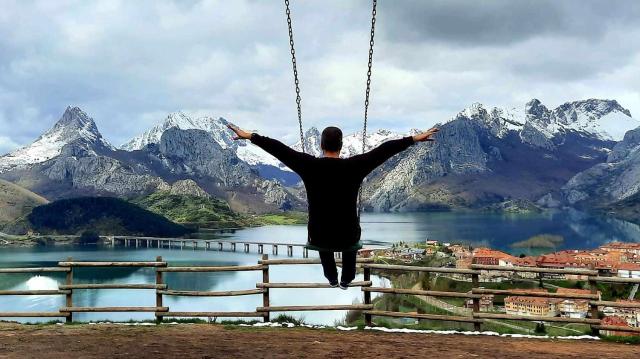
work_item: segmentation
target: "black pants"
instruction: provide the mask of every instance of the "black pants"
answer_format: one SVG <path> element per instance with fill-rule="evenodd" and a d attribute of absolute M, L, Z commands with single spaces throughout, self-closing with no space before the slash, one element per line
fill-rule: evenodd
<path fill-rule="evenodd" d="M 347 252 L 342 252 L 342 269 L 341 282 L 346 284 L 351 282 L 354 280 L 356 273 L 356 261 L 357 251 L 351 251 Z M 333 252 L 321 251 L 319 253 L 325 277 L 332 283 L 338 282 L 338 276 L 336 264 Z"/>

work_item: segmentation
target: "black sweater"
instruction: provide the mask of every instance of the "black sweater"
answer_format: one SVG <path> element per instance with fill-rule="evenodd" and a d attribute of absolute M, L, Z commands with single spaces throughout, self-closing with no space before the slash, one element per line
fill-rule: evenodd
<path fill-rule="evenodd" d="M 334 251 L 340 251 L 354 246 L 360 239 L 361 232 L 357 210 L 357 200 L 359 188 L 365 177 L 377 167 L 396 154 L 410 147 L 414 142 L 411 137 L 388 141 L 367 153 L 344 159 L 340 158 L 317 158 L 311 155 L 296 151 L 276 140 L 253 133 L 250 141 L 278 159 L 301 177 L 307 191 L 309 219 L 308 225 L 309 243 L 315 246 Z"/>

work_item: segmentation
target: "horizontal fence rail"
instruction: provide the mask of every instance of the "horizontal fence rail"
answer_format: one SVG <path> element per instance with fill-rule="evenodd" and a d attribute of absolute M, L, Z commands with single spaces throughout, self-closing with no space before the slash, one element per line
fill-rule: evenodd
<path fill-rule="evenodd" d="M 596 334 L 601 331 L 640 333 L 640 328 L 603 325 L 599 317 L 599 309 L 608 308 L 640 309 L 640 302 L 618 301 L 602 301 L 597 291 L 597 283 L 628 284 L 640 284 L 640 278 L 606 277 L 591 269 L 575 268 L 562 269 L 552 268 L 485 265 L 473 264 L 470 269 L 382 264 L 374 263 L 373 258 L 357 258 L 357 266 L 364 272 L 364 279 L 350 283 L 349 287 L 360 287 L 364 297 L 363 304 L 307 305 L 271 305 L 270 291 L 281 289 L 312 289 L 333 288 L 327 283 L 304 282 L 300 283 L 270 281 L 270 265 L 311 265 L 320 264 L 320 259 L 308 258 L 271 259 L 264 253 L 256 265 L 194 266 L 171 266 L 159 256 L 153 261 L 75 261 L 71 258 L 61 262 L 55 267 L 13 268 L 0 268 L 0 275 L 62 273 L 66 276 L 64 284 L 60 284 L 57 289 L 35 290 L 0 290 L 0 296 L 65 296 L 65 305 L 52 312 L 0 312 L 0 317 L 14 318 L 64 318 L 68 322 L 72 322 L 75 313 L 133 312 L 138 313 L 153 313 L 159 323 L 165 318 L 262 318 L 266 323 L 274 312 L 319 311 L 358 311 L 364 315 L 366 325 L 373 326 L 373 317 L 409 318 L 420 320 L 443 321 L 473 324 L 474 330 L 480 330 L 483 324 L 497 320 L 580 324 L 589 325 Z M 589 309 L 589 316 L 585 318 L 538 316 L 480 312 L 481 301 L 486 301 L 489 296 L 520 296 L 584 301 Z M 480 286 L 480 274 L 492 272 L 503 272 L 571 275 L 579 276 L 578 280 L 588 283 L 592 293 L 576 293 L 571 291 L 556 293 L 524 289 L 488 289 Z M 371 278 L 373 270 L 384 272 L 431 273 L 442 275 L 449 274 L 471 278 L 472 288 L 467 292 L 460 292 L 397 288 L 374 287 Z M 254 271 L 262 274 L 261 279 L 256 280 L 255 288 L 213 291 L 172 289 L 165 282 L 165 273 L 202 273 L 245 272 Z M 448 314 L 439 314 L 400 312 L 376 309 L 371 296 L 372 292 L 394 295 L 413 295 L 425 297 L 460 298 L 472 303 L 472 309 Z M 164 296 L 185 297 L 227 297 L 261 295 L 263 304 L 250 311 L 174 311 L 164 304 Z M 110 306 L 98 307 L 74 305 L 73 295 L 76 290 L 154 290 L 156 302 L 154 306 Z M 74 268 L 117 268 L 121 267 L 138 268 L 148 268 L 155 272 L 155 283 L 74 283 Z M 271 243 L 254 243 L 267 246 Z M 341 265 L 339 257 L 336 262 Z"/>

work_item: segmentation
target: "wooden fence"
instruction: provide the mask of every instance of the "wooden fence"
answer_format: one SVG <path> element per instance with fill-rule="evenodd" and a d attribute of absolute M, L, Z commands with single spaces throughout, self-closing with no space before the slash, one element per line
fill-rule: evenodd
<path fill-rule="evenodd" d="M 261 318 L 268 323 L 271 312 L 349 310 L 362 311 L 367 325 L 373 326 L 373 317 L 394 317 L 465 323 L 473 324 L 475 330 L 479 331 L 487 320 L 509 320 L 520 321 L 576 323 L 589 325 L 595 335 L 601 330 L 640 333 L 640 328 L 601 325 L 598 307 L 640 308 L 640 303 L 602 301 L 597 294 L 596 283 L 640 283 L 639 278 L 600 277 L 597 271 L 585 269 L 561 269 L 475 265 L 468 269 L 377 264 L 370 258 L 358 258 L 357 264 L 364 274 L 363 280 L 351 283 L 350 287 L 361 287 L 363 294 L 363 304 L 326 305 L 322 304 L 301 306 L 273 306 L 270 302 L 270 290 L 275 289 L 286 289 L 331 288 L 327 283 L 302 283 L 270 282 L 269 272 L 270 266 L 320 264 L 320 259 L 270 259 L 265 253 L 256 265 L 230 266 L 170 266 L 160 257 L 148 262 L 92 262 L 67 260 L 59 263 L 57 267 L 39 268 L 0 268 L 0 274 L 33 273 L 65 273 L 67 281 L 56 290 L 1 290 L 0 296 L 39 295 L 64 295 L 66 299 L 65 306 L 49 312 L 0 312 L 0 317 L 65 318 L 67 322 L 72 322 L 74 313 L 101 312 L 152 312 L 160 323 L 164 318 L 187 317 L 230 317 Z M 589 302 L 589 318 L 578 318 L 512 315 L 499 313 L 484 313 L 480 311 L 480 302 L 483 296 L 490 295 L 513 295 L 562 299 L 585 300 Z M 503 290 L 482 288 L 479 281 L 482 271 L 519 272 L 579 275 L 587 278 L 592 293 L 554 293 L 517 289 Z M 374 309 L 371 293 L 383 293 L 395 295 L 414 295 L 451 298 L 472 299 L 473 309 L 470 315 L 423 314 L 378 310 Z M 374 287 L 371 280 L 372 271 L 419 272 L 470 276 L 473 288 L 470 292 L 455 292 L 379 287 Z M 257 283 L 255 287 L 241 290 L 217 291 L 191 291 L 169 288 L 164 281 L 164 273 L 195 273 L 236 272 L 238 271 L 254 271 L 262 273 L 262 281 Z M 74 306 L 73 293 L 79 290 L 98 290 L 103 289 L 155 289 L 156 305 L 147 307 L 84 307 Z M 246 296 L 244 295 L 262 295 L 262 304 L 253 311 L 210 311 L 186 312 L 172 311 L 162 303 L 164 296 L 217 297 Z M 124 284 L 74 284 L 74 269 L 82 267 L 102 267 L 106 268 L 123 267 L 154 268 L 156 283 Z"/>

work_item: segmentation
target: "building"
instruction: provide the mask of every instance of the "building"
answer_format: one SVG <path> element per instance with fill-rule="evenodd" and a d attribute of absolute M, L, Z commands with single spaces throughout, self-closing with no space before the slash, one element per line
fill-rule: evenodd
<path fill-rule="evenodd" d="M 629 278 L 640 278 L 640 264 L 632 263 L 620 263 L 616 265 L 617 271 L 617 275 L 618 277 Z"/>
<path fill-rule="evenodd" d="M 620 253 L 640 255 L 640 243 L 630 243 L 616 242 L 612 242 L 600 247 L 601 250 L 608 252 L 616 252 Z"/>
<path fill-rule="evenodd" d="M 590 308 L 589 305 L 589 300 L 577 299 L 558 299 L 557 303 L 557 307 L 559 312 L 562 317 L 571 318 L 586 318 Z M 591 290 L 581 289 L 559 288 L 556 293 L 563 294 L 591 294 Z M 598 297 L 600 294 L 598 291 Z"/>
<path fill-rule="evenodd" d="M 373 257 L 375 253 L 375 249 L 371 249 L 367 248 L 365 249 L 360 249 L 358 252 L 358 256 L 362 257 L 363 258 L 369 258 Z"/>
<path fill-rule="evenodd" d="M 513 266 L 518 260 L 518 258 L 503 252 L 495 250 L 488 248 L 478 248 L 473 251 L 473 264 L 490 265 L 509 266 Z"/>
<path fill-rule="evenodd" d="M 533 316 L 538 316 L 555 317 L 558 313 L 556 302 L 553 298 L 547 298 L 523 296 L 509 296 L 504 299 L 506 313 L 510 315 Z"/>
<path fill-rule="evenodd" d="M 602 307 L 602 312 L 606 315 L 611 317 L 615 317 L 622 318 L 629 326 L 638 328 L 640 325 L 640 308 L 609 307 Z M 627 304 L 636 305 L 640 304 L 640 300 L 625 300 L 619 299 L 615 302 Z"/>
<path fill-rule="evenodd" d="M 601 321 L 601 325 L 605 326 L 626 327 L 628 328 L 629 326 L 626 321 L 622 318 L 614 316 L 605 316 Z M 603 330 L 599 333 L 606 336 L 628 336 L 639 335 L 629 332 L 615 331 L 607 330 Z"/>
<path fill-rule="evenodd" d="M 483 294 L 480 300 L 480 311 L 482 312 L 486 312 L 493 311 L 494 295 L 490 294 Z M 473 299 L 469 299 L 465 301 L 465 307 L 468 308 L 473 309 Z"/>
<path fill-rule="evenodd" d="M 456 259 L 467 258 L 465 257 L 470 257 L 473 255 L 469 247 L 468 246 L 464 246 L 460 244 L 455 244 L 448 247 L 448 251 L 449 251 L 453 254 Z"/>

